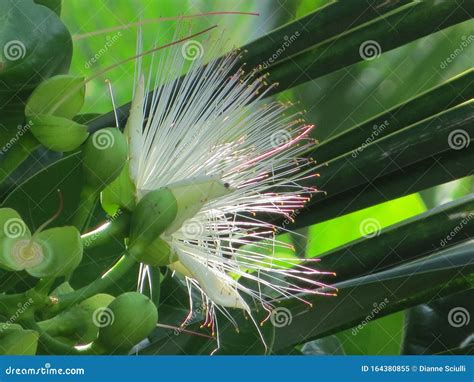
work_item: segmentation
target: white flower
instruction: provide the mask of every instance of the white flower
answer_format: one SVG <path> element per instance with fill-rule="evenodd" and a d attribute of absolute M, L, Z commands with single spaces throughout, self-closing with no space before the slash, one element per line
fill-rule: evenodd
<path fill-rule="evenodd" d="M 217 56 L 220 41 L 203 45 L 207 52 L 193 60 L 187 60 L 179 46 L 168 50 L 165 58 L 155 61 L 156 80 L 153 85 L 150 74 L 145 84 L 144 76 L 138 71 L 131 113 L 126 130 L 130 143 L 130 175 L 136 186 L 138 200 L 151 190 L 179 182 L 210 178 L 231 187 L 224 195 L 208 201 L 198 212 L 170 234 L 162 235 L 180 260 L 169 267 L 185 275 L 189 289 L 193 286 L 202 291 L 209 316 L 213 317 L 217 308 L 232 320 L 226 308 L 240 308 L 250 313 L 253 302 L 259 302 L 268 311 L 271 306 L 267 299 L 293 296 L 301 292 L 316 293 L 324 284 L 319 281 L 322 272 L 301 265 L 293 259 L 275 259 L 273 254 L 280 248 L 290 247 L 275 237 L 276 233 L 285 231 L 270 223 L 260 219 L 261 215 L 277 215 L 292 220 L 294 210 L 302 208 L 316 190 L 312 179 L 315 175 L 313 161 L 300 157 L 315 144 L 308 134 L 314 126 L 304 123 L 300 113 L 288 113 L 292 105 L 278 102 L 265 103 L 261 101 L 270 87 L 265 84 L 265 76 L 257 76 L 256 70 L 246 75 L 242 69 L 235 70 L 240 52 L 231 52 L 222 59 L 213 59 L 205 65 L 206 56 Z M 144 119 L 146 95 L 152 87 L 157 89 L 152 96 L 148 119 Z M 187 69 L 187 73 L 178 87 L 174 81 Z"/>

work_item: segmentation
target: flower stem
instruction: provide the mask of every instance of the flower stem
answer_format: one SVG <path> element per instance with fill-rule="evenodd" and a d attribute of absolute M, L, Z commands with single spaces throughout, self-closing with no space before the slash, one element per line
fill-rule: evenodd
<path fill-rule="evenodd" d="M 50 312 L 56 313 L 84 300 L 94 295 L 102 292 L 120 280 L 136 263 L 134 259 L 127 255 L 123 255 L 116 264 L 99 279 L 96 280 L 90 284 L 73 292 L 60 296 L 56 296 L 59 301 L 50 308 Z"/>
<path fill-rule="evenodd" d="M 92 190 L 87 187 L 83 187 L 81 191 L 79 205 L 72 220 L 72 224 L 81 232 L 86 228 L 90 218 L 95 208 L 98 197 L 98 193 Z"/>

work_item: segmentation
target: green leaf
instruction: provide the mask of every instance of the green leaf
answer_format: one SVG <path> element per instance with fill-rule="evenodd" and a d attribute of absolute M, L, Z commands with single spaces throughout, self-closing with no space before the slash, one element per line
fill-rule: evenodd
<path fill-rule="evenodd" d="M 46 80 L 38 85 L 28 99 L 26 104 L 25 111 L 26 116 L 36 116 L 50 114 L 59 117 L 70 119 L 74 117 L 80 110 L 84 102 L 85 96 L 85 85 L 84 78 L 72 75 L 57 75 Z"/>
<path fill-rule="evenodd" d="M 295 223 L 288 228 L 302 227 L 341 216 L 379 203 L 386 202 L 405 195 L 409 195 L 427 188 L 458 179 L 473 173 L 473 169 L 471 164 L 474 160 L 474 151 L 471 146 L 460 152 L 452 151 L 430 157 L 422 161 L 395 171 L 390 174 L 374 180 L 367 184 L 349 190 L 333 197 L 328 197 L 313 204 L 308 208 L 301 211 Z"/>
<path fill-rule="evenodd" d="M 53 75 L 67 72 L 72 56 L 72 44 L 71 37 L 67 29 L 56 14 L 51 10 L 41 5 L 36 4 L 31 0 L 18 1 L 14 0 L 5 0 L 0 3 L 0 46 L 2 55 L 0 57 L 0 81 L 2 85 L 0 92 L 0 101 L 5 102 L 15 102 L 25 99 L 30 92 L 41 82 Z"/>
<path fill-rule="evenodd" d="M 350 152 L 356 153 L 360 152 L 369 144 L 424 119 L 432 116 L 468 100 L 474 97 L 474 68 L 463 73 L 396 106 L 344 132 L 324 141 L 313 150 L 312 155 L 320 164 Z"/>
<path fill-rule="evenodd" d="M 386 316 L 374 321 L 367 321 L 361 330 L 349 329 L 336 334 L 344 349 L 345 354 L 352 355 L 399 355 L 403 338 L 404 312 L 397 312 L 397 313 Z"/>
<path fill-rule="evenodd" d="M 462 6 L 452 1 L 427 0 L 422 2 L 412 2 L 372 21 L 327 40 L 310 49 L 305 50 L 269 67 L 271 81 L 280 85 L 272 91 L 273 93 L 282 91 L 308 81 L 322 76 L 365 59 L 373 59 L 382 53 L 386 52 L 420 38 L 469 19 L 474 12 L 474 2 L 463 2 Z M 363 53 L 366 46 L 367 51 Z"/>
<path fill-rule="evenodd" d="M 12 327 L 6 329 L 2 329 L 0 336 L 0 355 L 35 355 L 38 343 L 39 333 L 35 331 L 31 330 L 24 330 L 20 328 Z"/>
<path fill-rule="evenodd" d="M 81 145 L 88 138 L 87 126 L 79 124 L 69 119 L 64 118 L 51 115 L 40 115 L 36 116 L 29 116 L 32 122 L 31 131 L 33 134 L 44 146 L 53 151 L 63 152 L 72 151 Z"/>
<path fill-rule="evenodd" d="M 244 49 L 249 52 L 245 57 L 248 66 L 252 68 L 261 65 L 269 65 L 299 53 L 323 41 L 355 28 L 367 22 L 378 18 L 410 2 L 410 0 L 404 0 L 393 2 L 381 0 L 372 1 L 369 6 L 366 0 L 352 0 L 348 2 L 333 2 L 310 13 L 294 21 L 284 25 L 261 37 L 247 44 Z"/>
<path fill-rule="evenodd" d="M 407 311 L 407 316 L 405 337 L 403 343 L 403 354 L 436 354 L 448 351 L 455 348 L 466 348 L 471 341 L 472 344 L 472 336 L 474 329 L 474 323 L 472 319 L 472 313 L 474 310 L 474 288 L 463 292 L 414 307 Z"/>
<path fill-rule="evenodd" d="M 368 145 L 359 153 L 347 153 L 328 162 L 326 166 L 320 168 L 320 177 L 317 183 L 318 188 L 326 192 L 315 195 L 298 217 L 297 226 L 309 225 L 322 220 L 328 219 L 396 197 L 413 193 L 421 189 L 463 176 L 471 174 L 473 169 L 466 160 L 474 154 L 474 146 L 468 144 L 474 135 L 474 101 L 469 101 L 389 135 Z M 456 147 L 456 136 L 466 140 Z M 443 170 L 436 173 L 437 168 Z"/>
<path fill-rule="evenodd" d="M 369 238 L 361 238 L 327 252 L 321 256 L 321 261 L 314 266 L 318 269 L 336 272 L 335 281 L 341 281 L 380 271 L 440 250 L 449 245 L 453 245 L 468 239 L 474 235 L 474 225 L 469 223 L 474 217 L 474 194 L 447 204 L 388 227 L 382 230 L 380 222 L 376 221 L 380 231 L 376 231 L 374 236 Z M 363 229 L 362 225 L 357 228 Z"/>
<path fill-rule="evenodd" d="M 288 309 L 291 313 L 292 319 L 289 325 L 276 329 L 274 349 L 278 354 L 300 343 L 319 338 L 353 327 L 363 326 L 363 321 L 371 321 L 435 298 L 471 288 L 473 283 L 474 265 L 474 242 L 471 240 L 448 249 L 438 252 L 432 256 L 381 272 L 341 282 L 333 285 L 338 288 L 338 297 L 323 296 L 305 296 L 308 301 L 312 303 L 312 307 L 303 304 L 295 299 L 283 300 L 278 306 Z"/>

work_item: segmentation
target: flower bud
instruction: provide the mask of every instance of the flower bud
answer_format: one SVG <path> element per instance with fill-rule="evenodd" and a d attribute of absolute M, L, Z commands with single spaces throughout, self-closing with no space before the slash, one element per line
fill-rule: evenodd
<path fill-rule="evenodd" d="M 199 177 L 180 182 L 175 183 L 163 188 L 146 193 L 138 203 L 133 214 L 131 223 L 130 244 L 130 253 L 137 258 L 162 234 L 169 235 L 179 229 L 186 220 L 193 217 L 207 202 L 225 195 L 231 191 L 227 185 L 212 177 Z"/>
<path fill-rule="evenodd" d="M 12 325 L 13 326 L 0 330 L 0 355 L 35 355 L 37 347 L 39 336 L 38 332 L 31 330 L 25 330 Z M 5 326 L 7 324 L 0 324 L 1 326 Z"/>
<path fill-rule="evenodd" d="M 104 128 L 92 134 L 87 141 L 82 152 L 83 156 L 83 172 L 86 184 L 95 191 L 101 191 L 107 185 L 116 179 L 120 174 L 126 163 L 128 154 L 127 144 L 125 138 L 118 128 Z"/>
<path fill-rule="evenodd" d="M 147 337 L 155 327 L 158 319 L 158 312 L 156 307 L 149 298 L 137 292 L 128 292 L 119 296 L 113 301 L 108 306 L 113 318 L 111 325 L 100 327 L 99 332 L 98 343 L 107 349 L 112 352 L 123 352 L 128 350 L 139 342 Z"/>
<path fill-rule="evenodd" d="M 128 211 L 134 211 L 136 204 L 136 188 L 130 176 L 129 164 L 128 161 L 122 170 L 119 176 L 104 189 L 101 193 L 101 201 L 102 207 L 107 214 L 113 215 L 120 209 L 124 209 Z"/>
<path fill-rule="evenodd" d="M 213 176 L 203 176 L 201 177 L 196 177 L 172 184 L 168 186 L 176 199 L 178 208 L 176 217 L 172 224 L 166 229 L 166 234 L 170 235 L 181 227 L 185 220 L 189 219 L 196 215 L 203 206 L 210 201 L 226 195 L 232 192 L 228 184 L 224 184 L 217 178 Z"/>
<path fill-rule="evenodd" d="M 60 16 L 62 3 L 62 0 L 35 0 L 35 3 L 43 5 L 49 8 L 53 11 L 59 16 Z"/>
<path fill-rule="evenodd" d="M 178 209 L 175 197 L 169 188 L 160 188 L 145 195 L 136 206 L 131 219 L 130 245 L 129 250 L 131 255 L 137 257 L 160 236 L 173 221 L 176 217 L 177 209 Z"/>
<path fill-rule="evenodd" d="M 30 118 L 42 115 L 52 115 L 68 119 L 72 119 L 80 110 L 84 104 L 85 94 L 85 81 L 83 77 L 68 75 L 56 75 L 44 81 L 37 86 L 28 99 L 25 108 L 25 115 Z"/>
<path fill-rule="evenodd" d="M 113 321 L 113 317 L 111 316 L 111 312 L 107 307 L 115 298 L 114 296 L 102 293 L 93 296 L 83 301 L 78 306 L 84 311 L 86 319 L 86 330 L 80 336 L 82 343 L 89 343 L 97 339 L 99 327 L 110 325 Z"/>
<path fill-rule="evenodd" d="M 156 266 L 165 266 L 177 260 L 176 256 L 167 242 L 159 237 L 152 242 L 152 243 L 136 256 L 136 258 L 138 261 L 147 265 Z"/>
<path fill-rule="evenodd" d="M 52 115 L 38 115 L 30 117 L 31 124 L 30 131 L 41 144 L 52 151 L 65 152 L 71 151 L 79 147 L 88 137 L 87 126 L 75 122 L 69 119 Z"/>

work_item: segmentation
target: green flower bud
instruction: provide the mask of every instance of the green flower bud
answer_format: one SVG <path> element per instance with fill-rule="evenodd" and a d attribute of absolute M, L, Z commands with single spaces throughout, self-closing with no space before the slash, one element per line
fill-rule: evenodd
<path fill-rule="evenodd" d="M 179 229 L 186 220 L 192 218 L 204 205 L 210 201 L 226 195 L 232 192 L 228 184 L 223 183 L 215 177 L 206 176 L 187 179 L 168 186 L 176 199 L 178 208 L 176 217 L 172 224 L 166 229 L 166 234 L 169 235 Z"/>
<path fill-rule="evenodd" d="M 125 138 L 118 128 L 106 128 L 98 131 L 91 135 L 84 146 L 83 153 L 83 171 L 86 184 L 93 190 L 99 191 L 116 179 L 120 174 L 126 163 L 128 154 L 127 143 Z"/>
<path fill-rule="evenodd" d="M 61 10 L 62 0 L 33 0 L 35 1 L 35 3 L 43 5 L 49 8 L 55 12 L 58 16 L 60 16 Z"/>
<path fill-rule="evenodd" d="M 82 343 L 89 343 L 97 339 L 99 328 L 107 326 L 113 323 L 113 317 L 110 309 L 107 307 L 116 297 L 106 294 L 101 293 L 93 296 L 80 303 L 79 306 L 85 313 L 86 319 L 86 330 L 80 336 Z"/>
<path fill-rule="evenodd" d="M 176 256 L 167 242 L 159 237 L 152 242 L 152 243 L 136 256 L 137 260 L 142 263 L 153 266 L 165 266 L 177 260 Z"/>
<path fill-rule="evenodd" d="M 129 251 L 131 255 L 137 257 L 159 237 L 175 219 L 178 209 L 177 202 L 172 192 L 169 188 L 162 188 L 148 193 L 140 200 L 133 213 L 131 220 L 130 244 Z"/>
<path fill-rule="evenodd" d="M 102 327 L 99 330 L 98 344 L 113 352 L 123 352 L 128 350 L 139 342 L 147 337 L 155 327 L 158 319 L 158 312 L 155 305 L 148 297 L 136 292 L 128 292 L 117 297 L 108 307 L 113 316 L 113 321 L 111 325 Z"/>
<path fill-rule="evenodd" d="M 130 176 L 129 165 L 127 163 L 122 170 L 119 176 L 104 189 L 101 194 L 101 203 L 103 208 L 106 213 L 112 216 L 120 209 L 125 209 L 129 211 L 133 211 L 136 205 L 136 188 Z"/>
<path fill-rule="evenodd" d="M 47 148 L 53 151 L 64 152 L 71 151 L 79 147 L 88 137 L 87 126 L 75 122 L 69 119 L 52 115 L 38 115 L 30 117 L 31 125 L 30 130 L 31 132 L 39 142 Z"/>
<path fill-rule="evenodd" d="M 39 336 L 38 332 L 31 330 L 24 330 L 12 325 L 13 326 L 0 330 L 0 355 L 35 355 L 36 353 Z"/>
<path fill-rule="evenodd" d="M 131 222 L 130 242 L 129 253 L 137 259 L 146 258 L 149 263 L 159 263 L 163 261 L 162 253 L 166 248 L 160 250 L 158 258 L 151 260 L 152 252 L 156 247 L 151 244 L 163 234 L 167 236 L 178 230 L 187 219 L 191 218 L 209 201 L 225 195 L 231 192 L 229 186 L 212 177 L 200 177 L 178 182 L 163 188 L 146 193 L 136 206 Z M 148 247 L 151 250 L 145 253 Z M 163 243 L 157 242 L 157 246 Z"/>
<path fill-rule="evenodd" d="M 72 119 L 80 110 L 84 104 L 85 94 L 85 78 L 71 75 L 57 75 L 44 81 L 37 86 L 30 96 L 26 104 L 25 111 L 25 115 L 29 118 L 37 116 L 50 114 L 58 117 L 62 117 L 68 119 Z"/>

